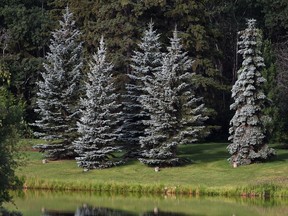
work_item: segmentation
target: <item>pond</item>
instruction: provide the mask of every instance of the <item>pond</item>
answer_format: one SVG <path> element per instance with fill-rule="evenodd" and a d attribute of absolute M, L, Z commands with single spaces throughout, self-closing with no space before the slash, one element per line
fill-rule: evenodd
<path fill-rule="evenodd" d="M 215 216 L 245 216 L 249 215 L 258 216 L 278 216 L 288 215 L 288 199 L 268 199 L 236 197 L 232 198 L 220 197 L 206 197 L 170 196 L 159 195 L 159 196 L 128 194 L 108 194 L 88 192 L 58 192 L 38 190 L 39 191 L 27 190 L 13 193 L 15 205 L 9 204 L 4 206 L 10 210 L 16 210 L 22 212 L 24 216 L 61 216 L 91 216 L 95 215 L 106 216 L 130 216 L 134 215 L 149 216 L 155 215 L 164 216 L 173 215 L 178 216 L 195 215 L 200 216 L 204 215 Z"/>

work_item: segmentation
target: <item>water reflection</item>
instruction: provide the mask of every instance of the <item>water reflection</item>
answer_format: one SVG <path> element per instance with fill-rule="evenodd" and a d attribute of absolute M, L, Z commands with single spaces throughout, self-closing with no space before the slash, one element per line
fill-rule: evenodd
<path fill-rule="evenodd" d="M 47 216 L 81 216 L 92 215 L 127 216 L 133 215 L 142 216 L 167 216 L 171 215 L 180 216 L 192 215 L 226 216 L 239 216 L 243 215 L 264 216 L 278 216 L 287 215 L 288 209 L 288 199 L 266 199 L 238 197 L 231 198 L 223 197 L 202 197 L 172 196 L 158 196 L 135 194 L 119 194 L 80 192 L 69 192 L 65 191 L 61 192 L 45 191 L 27 191 L 14 194 L 14 202 L 18 208 L 16 210 L 22 212 L 24 216 L 40 216 L 38 215 Z M 12 211 L 16 207 L 12 205 L 5 206 Z"/>
<path fill-rule="evenodd" d="M 134 215 L 130 213 L 125 211 L 107 208 L 97 207 L 95 207 L 84 205 L 81 207 L 77 208 L 76 212 L 68 212 L 51 210 L 47 210 L 45 209 L 43 213 L 43 216 L 86 216 L 130 216 Z"/>
<path fill-rule="evenodd" d="M 52 210 L 43 209 L 43 216 L 94 216 L 134 216 L 139 214 L 134 214 L 130 212 L 126 211 L 108 208 L 99 207 L 87 206 L 86 204 L 81 207 L 77 208 L 76 212 L 68 212 Z M 140 215 L 145 216 L 187 216 L 187 214 L 178 213 L 174 212 L 167 212 L 161 211 L 156 207 L 151 211 Z"/>
<path fill-rule="evenodd" d="M 172 212 L 167 212 L 161 211 L 157 208 L 156 209 L 155 207 L 153 211 L 144 213 L 143 216 L 187 216 L 187 214 Z"/>

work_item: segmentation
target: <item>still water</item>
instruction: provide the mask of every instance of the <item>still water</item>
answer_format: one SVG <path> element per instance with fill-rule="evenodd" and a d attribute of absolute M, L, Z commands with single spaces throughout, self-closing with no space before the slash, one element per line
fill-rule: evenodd
<path fill-rule="evenodd" d="M 288 199 L 274 199 L 244 198 L 236 197 L 232 198 L 220 197 L 198 197 L 176 196 L 158 196 L 127 194 L 123 195 L 91 193 L 85 192 L 68 192 L 36 191 L 28 190 L 28 191 L 13 193 L 15 206 L 11 204 L 5 206 L 9 209 L 22 212 L 24 216 L 89 216 L 117 216 L 128 216 L 133 215 L 150 216 L 154 215 L 163 216 L 173 215 L 178 216 L 184 216 L 188 215 L 193 216 L 249 216 L 283 216 L 288 215 Z"/>

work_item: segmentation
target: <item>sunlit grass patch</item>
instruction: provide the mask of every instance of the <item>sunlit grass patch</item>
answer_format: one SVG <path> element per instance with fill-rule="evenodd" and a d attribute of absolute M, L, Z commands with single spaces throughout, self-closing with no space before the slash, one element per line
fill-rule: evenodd
<path fill-rule="evenodd" d="M 288 196 L 288 180 L 287 176 L 288 170 L 287 162 L 288 158 L 288 151 L 284 149 L 277 149 L 278 157 L 269 162 L 249 165 L 236 168 L 232 168 L 227 159 L 229 156 L 226 150 L 227 143 L 203 143 L 190 145 L 180 147 L 179 152 L 180 157 L 185 157 L 191 160 L 191 164 L 182 167 L 166 168 L 161 168 L 159 172 L 155 172 L 153 167 L 148 167 L 135 160 L 128 161 L 127 164 L 102 170 L 92 170 L 85 172 L 77 166 L 76 161 L 72 160 L 49 161 L 45 164 L 41 163 L 43 158 L 42 153 L 28 150 L 24 150 L 27 156 L 26 165 L 17 170 L 17 175 L 25 177 L 25 186 L 32 188 L 45 188 L 61 190 L 80 190 L 103 191 L 114 191 L 123 193 L 125 191 L 145 193 L 165 193 L 202 194 L 232 196 L 236 195 L 249 196 Z M 30 145 L 36 143 L 36 141 L 31 141 Z"/>

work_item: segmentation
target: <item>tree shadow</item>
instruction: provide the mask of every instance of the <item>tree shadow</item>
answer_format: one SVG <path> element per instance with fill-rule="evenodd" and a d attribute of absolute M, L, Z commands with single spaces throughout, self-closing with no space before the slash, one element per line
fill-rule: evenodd
<path fill-rule="evenodd" d="M 278 154 L 277 153 L 277 149 L 275 149 L 276 151 L 276 156 L 272 157 L 268 162 L 275 162 L 284 161 L 288 161 L 288 152 L 283 154 L 284 153 Z"/>
<path fill-rule="evenodd" d="M 222 143 L 199 143 L 195 144 L 184 145 L 179 148 L 179 155 L 180 157 L 184 157 L 193 161 L 196 163 L 200 162 L 203 163 L 207 163 L 215 161 L 225 160 L 229 158 L 229 154 L 226 149 L 227 145 L 228 144 Z"/>

